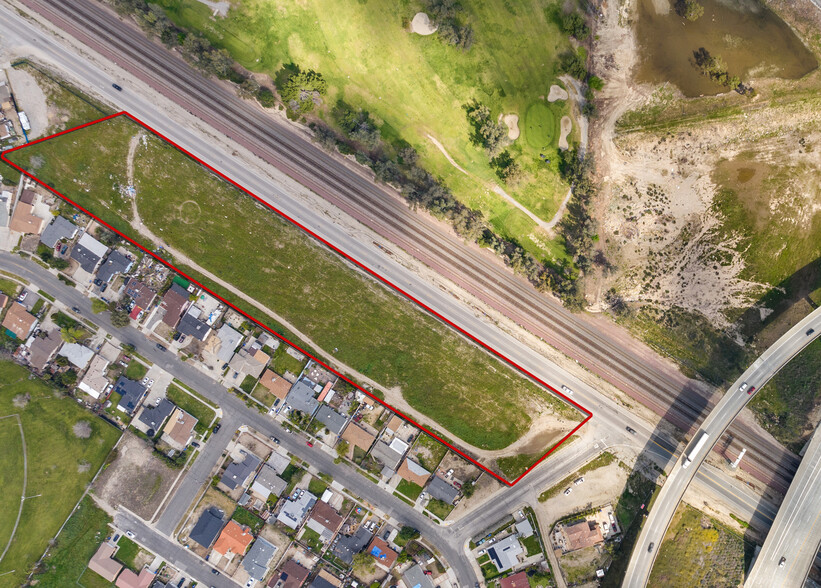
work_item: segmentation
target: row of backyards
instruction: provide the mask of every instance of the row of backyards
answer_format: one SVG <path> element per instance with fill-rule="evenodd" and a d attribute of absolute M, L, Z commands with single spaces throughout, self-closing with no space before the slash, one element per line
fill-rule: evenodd
<path fill-rule="evenodd" d="M 523 435 L 541 412 L 554 412 L 569 420 L 579 420 L 579 412 L 469 341 L 412 303 L 351 268 L 344 260 L 271 211 L 264 208 L 184 154 L 123 116 L 27 147 L 10 155 L 11 159 L 98 216 L 107 219 L 142 242 L 145 238 L 134 233 L 132 202 L 121 187 L 127 185 L 127 160 L 132 137 L 143 135 L 133 161 L 137 208 L 142 224 L 171 247 L 281 315 L 324 350 L 334 350 L 334 357 L 388 389 L 399 389 L 407 402 L 469 444 L 484 449 L 502 449 Z"/>
<path fill-rule="evenodd" d="M 120 435 L 119 430 L 81 408 L 78 404 L 38 378 L 31 378 L 27 369 L 7 361 L 0 361 L 0 483 L 0 552 L 8 546 L 8 550 L 0 563 L 0 577 L 4 586 L 18 586 L 23 584 L 30 570 L 69 515 Z M 19 521 L 16 525 L 22 494 L 26 495 Z"/>

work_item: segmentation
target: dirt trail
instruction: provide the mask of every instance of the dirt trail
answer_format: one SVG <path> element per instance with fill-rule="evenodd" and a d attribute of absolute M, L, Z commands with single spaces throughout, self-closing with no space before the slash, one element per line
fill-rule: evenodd
<path fill-rule="evenodd" d="M 495 193 L 503 198 L 512 205 L 524 213 L 539 226 L 546 231 L 550 230 L 549 223 L 540 218 L 525 207 L 514 198 L 508 194 L 498 185 L 491 183 L 486 183 L 479 179 L 475 178 L 489 187 Z M 447 159 L 451 165 L 464 174 L 473 177 L 453 159 L 441 143 L 434 137 L 428 134 L 427 137 L 440 151 Z"/>
<path fill-rule="evenodd" d="M 282 324 L 328 360 L 337 371 L 352 374 L 355 378 L 376 390 L 384 392 L 386 402 L 427 428 L 442 429 L 441 425 L 411 406 L 404 398 L 399 388 L 386 388 L 334 357 L 333 353 L 324 349 L 294 325 L 275 311 L 204 268 L 185 254 L 171 246 L 145 226 L 140 217 L 137 202 L 139 193 L 132 199 L 132 225 L 141 235 L 160 245 L 172 255 L 175 260 L 190 267 L 254 307 L 258 308 Z M 576 424 L 546 412 L 535 419 L 527 433 L 505 449 L 492 451 L 479 448 L 460 440 L 457 445 L 484 459 L 490 459 L 515 453 L 517 449 L 530 443 L 547 429 L 553 431 L 566 431 Z M 127 176 L 129 184 L 134 185 L 134 162 L 143 134 L 138 132 L 130 141 L 127 163 Z"/>

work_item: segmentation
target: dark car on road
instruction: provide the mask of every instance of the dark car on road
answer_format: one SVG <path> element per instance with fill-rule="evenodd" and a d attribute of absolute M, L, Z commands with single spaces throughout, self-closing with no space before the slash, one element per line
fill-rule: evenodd
<path fill-rule="evenodd" d="M 628 433 L 635 435 L 636 433 L 636 431 L 632 428 L 628 426 L 627 425 L 626 429 Z"/>
<path fill-rule="evenodd" d="M 220 429 L 221 428 L 221 424 L 219 423 L 215 425 L 212 430 L 213 433 L 217 433 Z"/>
<path fill-rule="evenodd" d="M 156 347 L 157 349 L 161 351 L 167 351 L 167 348 L 161 344 L 157 342 Z"/>
<path fill-rule="evenodd" d="M 124 90 L 123 89 L 122 87 L 115 83 L 111 85 L 115 90 L 120 91 Z"/>
<path fill-rule="evenodd" d="M 654 543 L 652 542 L 651 542 L 648 547 L 648 553 L 650 553 L 652 552 L 654 547 Z"/>

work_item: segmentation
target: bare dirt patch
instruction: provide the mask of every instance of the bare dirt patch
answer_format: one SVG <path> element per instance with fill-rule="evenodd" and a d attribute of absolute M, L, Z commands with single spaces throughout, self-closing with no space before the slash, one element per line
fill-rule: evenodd
<path fill-rule="evenodd" d="M 432 23 L 428 15 L 424 12 L 420 12 L 415 15 L 410 24 L 411 32 L 424 36 L 430 35 L 436 32 L 438 28 L 434 23 Z"/>
<path fill-rule="evenodd" d="M 147 443 L 129 431 L 126 431 L 117 449 L 117 457 L 101 475 L 95 484 L 97 496 L 112 507 L 124 506 L 139 516 L 147 520 L 152 517 L 180 471 L 170 468 L 159 458 L 154 455 L 153 450 Z"/>
<path fill-rule="evenodd" d="M 73 434 L 78 438 L 84 439 L 88 439 L 91 435 L 92 431 L 89 421 L 82 420 L 75 423 L 73 427 Z"/>
<path fill-rule="evenodd" d="M 30 400 L 30 394 L 21 394 L 13 397 L 13 405 L 18 408 L 25 408 Z"/>
<path fill-rule="evenodd" d="M 555 84 L 551 85 L 547 99 L 550 103 L 560 100 L 567 100 L 569 96 L 567 90 Z"/>
<path fill-rule="evenodd" d="M 563 116 L 560 122 L 560 137 L 558 143 L 558 147 L 561 149 L 568 149 L 569 147 L 567 139 L 572 129 L 572 121 L 569 116 Z"/>
<path fill-rule="evenodd" d="M 508 140 L 515 141 L 520 135 L 520 130 L 518 124 L 519 118 L 517 114 L 510 113 L 500 117 L 508 128 Z"/>

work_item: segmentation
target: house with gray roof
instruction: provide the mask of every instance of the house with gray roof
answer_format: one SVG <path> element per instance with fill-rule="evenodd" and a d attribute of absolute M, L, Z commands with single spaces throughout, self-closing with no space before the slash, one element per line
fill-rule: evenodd
<path fill-rule="evenodd" d="M 164 422 L 170 416 L 176 406 L 164 397 L 157 405 L 150 405 L 145 407 L 139 416 L 137 420 L 144 425 L 146 430 L 152 430 L 156 433 L 161 429 Z"/>
<path fill-rule="evenodd" d="M 114 250 L 110 254 L 102 264 L 97 272 L 97 276 L 103 283 L 108 283 L 119 273 L 126 274 L 133 264 L 133 260 L 118 251 Z"/>
<path fill-rule="evenodd" d="M 80 369 L 84 369 L 95 355 L 93 351 L 87 347 L 76 343 L 65 343 L 60 350 L 58 354 L 67 358 L 71 364 Z"/>
<path fill-rule="evenodd" d="M 304 378 L 296 382 L 291 388 L 284 401 L 294 410 L 300 411 L 310 416 L 314 413 L 319 405 L 317 400 L 313 382 Z"/>
<path fill-rule="evenodd" d="M 242 462 L 233 462 L 226 468 L 220 481 L 232 490 L 240 486 L 244 486 L 251 474 L 255 472 L 261 461 L 257 456 L 241 449 L 241 453 L 245 456 Z"/>
<path fill-rule="evenodd" d="M 184 315 L 178 324 L 176 330 L 183 334 L 193 337 L 201 341 L 205 341 L 211 331 L 210 326 L 196 317 L 190 312 L 190 311 Z"/>
<path fill-rule="evenodd" d="M 519 563 L 518 556 L 525 552 L 520 542 L 517 534 L 513 534 L 506 537 L 488 549 L 487 553 L 497 568 L 500 573 L 510 569 Z"/>
<path fill-rule="evenodd" d="M 262 497 L 266 502 L 271 495 L 279 497 L 287 486 L 287 482 L 278 476 L 276 470 L 271 466 L 264 464 L 257 475 L 250 489 L 254 493 Z"/>
<path fill-rule="evenodd" d="M 224 512 L 216 506 L 209 506 L 202 514 L 189 534 L 189 538 L 207 549 L 210 548 L 222 529 L 224 524 Z"/>
<path fill-rule="evenodd" d="M 514 524 L 517 531 L 522 538 L 527 538 L 534 534 L 534 530 L 528 518 L 526 518 Z"/>
<path fill-rule="evenodd" d="M 93 274 L 99 262 L 105 255 L 108 250 L 108 248 L 86 232 L 79 239 L 72 249 L 70 257 L 78 262 L 83 269 L 90 274 Z"/>
<path fill-rule="evenodd" d="M 290 458 L 282 454 L 277 451 L 273 451 L 267 460 L 266 464 L 273 468 L 277 474 L 282 474 L 285 470 L 291 463 Z"/>
<path fill-rule="evenodd" d="M 277 549 L 277 547 L 261 537 L 258 537 L 251 547 L 251 548 L 242 560 L 242 565 L 248 573 L 249 577 L 259 582 L 264 578 L 268 571 L 268 567 L 271 560 Z"/>
<path fill-rule="evenodd" d="M 434 585 L 429 576 L 425 574 L 422 568 L 417 564 L 407 570 L 403 575 L 403 581 L 408 588 L 434 588 Z"/>
<path fill-rule="evenodd" d="M 340 535 L 336 543 L 332 549 L 332 553 L 337 557 L 349 565 L 352 564 L 354 555 L 362 551 L 371 540 L 373 535 L 361 525 L 353 535 Z"/>
<path fill-rule="evenodd" d="M 452 504 L 459 494 L 459 490 L 438 476 L 434 476 L 431 480 L 426 489 L 426 490 L 431 497 L 445 502 L 449 504 Z"/>
<path fill-rule="evenodd" d="M 74 238 L 78 231 L 78 227 L 73 223 L 64 217 L 60 216 L 56 216 L 49 225 L 46 226 L 40 237 L 40 241 L 48 247 L 53 249 L 59 241 L 64 239 L 69 240 Z"/>
<path fill-rule="evenodd" d="M 133 415 L 147 389 L 139 382 L 128 379 L 124 376 L 120 376 L 114 387 L 114 392 L 121 395 L 117 408 L 121 411 L 129 415 Z"/>
<path fill-rule="evenodd" d="M 387 468 L 395 472 L 402 458 L 402 454 L 398 453 L 383 441 L 378 441 L 371 451 L 371 455 L 383 464 Z"/>
<path fill-rule="evenodd" d="M 297 500 L 286 500 L 276 519 L 292 529 L 297 529 L 318 499 L 314 495 L 307 491 L 302 491 Z"/>
<path fill-rule="evenodd" d="M 220 343 L 220 347 L 216 354 L 218 359 L 224 363 L 228 363 L 231 359 L 236 349 L 243 339 L 243 335 L 225 323 L 216 333 Z"/>
<path fill-rule="evenodd" d="M 316 419 L 324 424 L 329 430 L 339 436 L 348 421 L 347 417 L 334 410 L 330 406 L 323 404 L 316 413 Z"/>

